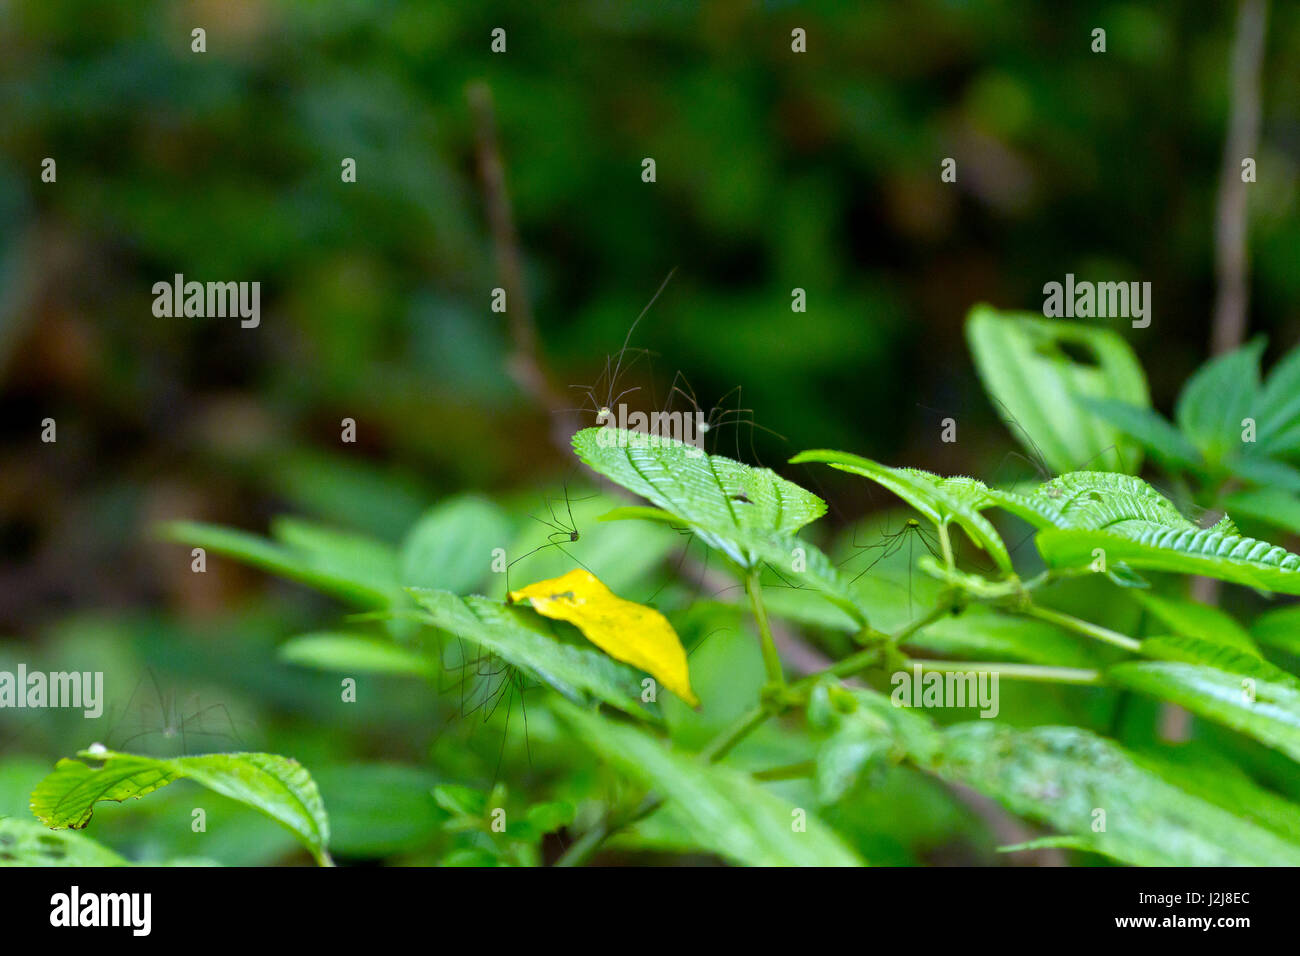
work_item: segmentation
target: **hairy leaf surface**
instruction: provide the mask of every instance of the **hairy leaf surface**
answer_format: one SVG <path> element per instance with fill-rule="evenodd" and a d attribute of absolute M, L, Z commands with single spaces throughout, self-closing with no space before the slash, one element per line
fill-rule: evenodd
<path fill-rule="evenodd" d="M 1036 544 L 1045 561 L 1052 567 L 1083 567 L 1094 561 L 1094 553 L 1100 549 L 1108 563 L 1121 561 L 1134 568 L 1188 574 L 1198 574 L 1259 589 L 1300 595 L 1300 556 L 1257 539 L 1223 533 L 1212 529 L 1181 529 L 1145 522 L 1130 522 L 1122 527 L 1106 531 L 1048 530 L 1037 533 Z"/>
<path fill-rule="evenodd" d="M 826 512 L 822 499 L 767 469 L 751 467 L 722 456 L 708 454 L 677 441 L 612 428 L 591 428 L 578 432 L 572 440 L 577 455 L 592 469 L 651 502 L 660 511 L 638 511 L 616 514 L 610 517 L 638 517 L 660 522 L 669 514 L 745 571 L 769 565 L 784 575 L 794 575 L 861 622 L 866 620 L 834 566 L 818 548 L 793 533 Z"/>
<path fill-rule="evenodd" d="M 79 752 L 78 757 L 98 763 L 94 768 L 81 760 L 63 759 L 37 786 L 31 797 L 31 809 L 40 821 L 54 829 L 82 829 L 90 822 L 95 803 L 106 800 L 117 802 L 146 795 L 180 779 L 188 779 L 261 812 L 293 832 L 321 864 L 328 864 L 329 821 L 318 790 L 308 771 L 294 759 L 263 753 L 214 754 L 162 759 L 95 749 Z"/>

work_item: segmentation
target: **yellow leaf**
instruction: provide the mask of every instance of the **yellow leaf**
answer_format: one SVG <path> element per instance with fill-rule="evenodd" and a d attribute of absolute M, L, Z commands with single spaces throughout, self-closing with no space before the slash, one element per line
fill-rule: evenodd
<path fill-rule="evenodd" d="M 687 658 L 679 639 L 668 620 L 656 610 L 618 597 L 590 572 L 575 568 L 561 577 L 537 582 L 510 593 L 511 601 L 529 600 L 536 611 L 544 616 L 573 623 L 593 643 L 612 657 L 633 665 L 651 674 L 683 700 L 695 707 L 699 703 L 690 686 Z"/>

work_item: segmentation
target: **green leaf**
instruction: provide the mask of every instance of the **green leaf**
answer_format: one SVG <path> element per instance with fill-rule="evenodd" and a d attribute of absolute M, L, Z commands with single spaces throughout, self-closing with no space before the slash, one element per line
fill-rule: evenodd
<path fill-rule="evenodd" d="M 531 805 L 526 812 L 526 821 L 537 834 L 548 834 L 570 825 L 573 821 L 575 813 L 575 807 L 567 802 L 557 801 L 539 803 Z"/>
<path fill-rule="evenodd" d="M 671 750 L 637 729 L 569 705 L 559 705 L 555 712 L 602 758 L 633 779 L 663 795 L 699 846 L 741 864 L 759 866 L 855 866 L 861 862 L 834 832 L 809 812 L 804 833 L 794 830 L 796 809 L 735 769 L 705 763 L 695 757 Z"/>
<path fill-rule="evenodd" d="M 493 653 L 574 702 L 587 704 L 593 696 L 633 716 L 648 717 L 639 702 L 642 677 L 639 672 L 612 659 L 592 646 L 564 643 L 545 630 L 537 616 L 481 597 L 462 598 L 447 591 L 409 589 L 417 603 L 430 617 L 430 623 Z"/>
<path fill-rule="evenodd" d="M 1206 530 L 1182 516 L 1168 499 L 1136 477 L 1077 472 L 1064 475 L 1042 484 L 1029 494 L 990 488 L 988 498 L 1042 530 L 1035 539 L 1044 560 L 1054 568 L 1090 566 L 1099 548 L 1108 566 L 1197 574 L 1267 590 L 1300 594 L 1300 558 L 1280 547 L 1235 533 L 1229 518 Z"/>
<path fill-rule="evenodd" d="M 711 455 L 680 442 L 612 428 L 588 428 L 574 435 L 573 444 L 580 459 L 595 471 L 651 502 L 659 511 L 635 512 L 631 515 L 662 523 L 667 512 L 743 570 L 753 570 L 770 563 L 784 576 L 796 576 L 864 624 L 866 620 L 834 566 L 818 548 L 793 533 L 826 512 L 822 499 L 767 469 L 754 468 L 721 456 Z"/>
<path fill-rule="evenodd" d="M 1014 419 L 1013 433 L 1032 455 L 1041 456 L 1053 471 L 1063 472 L 1087 466 L 1099 470 L 1137 472 L 1141 461 L 1140 446 L 1083 406 L 1086 399 L 1109 398 L 1144 408 L 1150 403 L 1144 374 L 1127 342 L 1113 330 L 1021 313 L 1001 313 L 984 304 L 971 309 L 965 330 L 975 363 L 986 390 Z M 1070 357 L 1065 348 L 1087 353 L 1096 362 L 1084 363 Z"/>
<path fill-rule="evenodd" d="M 1265 660 L 1255 650 L 1245 650 L 1191 636 L 1171 635 L 1151 637 L 1142 642 L 1141 651 L 1145 656 L 1161 660 L 1203 665 L 1242 675 L 1300 687 L 1300 680 Z"/>
<path fill-rule="evenodd" d="M 1225 466 L 1235 475 L 1255 485 L 1281 491 L 1295 493 L 1300 492 L 1300 470 L 1283 462 L 1267 458 L 1258 452 L 1254 454 L 1238 452 L 1226 456 Z"/>
<path fill-rule="evenodd" d="M 1215 607 L 1187 599 L 1146 594 L 1135 594 L 1135 599 L 1139 601 L 1150 614 L 1175 633 L 1246 652 L 1258 657 L 1258 651 L 1248 632 L 1227 613 Z"/>
<path fill-rule="evenodd" d="M 1195 446 L 1174 426 L 1153 409 L 1114 399 L 1081 399 L 1084 407 L 1142 445 L 1167 467 L 1176 470 L 1201 471 L 1205 464 Z"/>
<path fill-rule="evenodd" d="M 1118 531 L 1047 530 L 1039 532 L 1036 538 L 1037 547 L 1047 564 L 1057 568 L 1086 566 L 1094 560 L 1094 551 L 1101 549 L 1108 564 L 1121 561 L 1134 568 L 1188 574 L 1198 574 L 1259 589 L 1300 595 L 1300 556 L 1268 543 L 1237 535 L 1228 535 L 1209 529 L 1177 529 L 1151 523 L 1132 522 Z"/>
<path fill-rule="evenodd" d="M 1239 818 L 1239 813 L 1179 789 L 1115 743 L 1080 728 L 1049 726 L 1020 731 L 987 719 L 961 723 L 936 732 L 924 717 L 896 707 L 883 695 L 861 690 L 852 693 L 857 706 L 838 716 L 826 716 L 827 704 L 843 698 L 844 693 L 810 701 L 809 722 L 815 726 L 860 719 L 890 739 L 894 752 L 946 780 L 968 786 L 995 799 L 1015 813 L 1053 826 L 1073 848 L 1084 849 L 1135 865 L 1298 865 L 1300 847 L 1268 825 L 1262 826 Z M 1093 832 L 1095 809 L 1106 811 L 1105 831 Z"/>
<path fill-rule="evenodd" d="M 290 758 L 264 753 L 214 754 L 163 759 L 120 753 L 96 748 L 80 752 L 77 756 L 100 763 L 94 768 L 79 760 L 61 759 L 54 770 L 37 785 L 31 796 L 31 809 L 40 821 L 54 829 L 83 829 L 90 821 L 95 803 L 106 800 L 119 802 L 158 790 L 177 779 L 187 779 L 255 809 L 290 829 L 322 865 L 328 865 L 329 824 L 318 788 L 304 767 Z"/>
<path fill-rule="evenodd" d="M 1300 347 L 1295 347 L 1274 365 L 1260 393 L 1257 420 L 1257 437 L 1261 450 L 1276 455 L 1288 455 L 1300 450 L 1300 386 Z"/>
<path fill-rule="evenodd" d="M 571 510 L 574 527 L 580 531 L 580 540 L 575 542 L 564 540 L 554 547 L 548 543 L 548 530 L 536 520 L 528 519 L 507 550 L 512 560 L 519 560 L 509 569 L 509 582 L 513 586 L 563 575 L 578 565 L 584 566 L 618 593 L 637 593 L 655 569 L 673 551 L 683 546 L 684 538 L 662 522 L 632 521 L 609 521 L 603 517 L 618 506 L 620 499 L 607 494 L 564 488 L 563 492 L 571 498 L 550 498 L 550 506 L 566 523 Z M 534 508 L 533 516 L 551 520 L 548 511 Z"/>
<path fill-rule="evenodd" d="M 864 774 L 910 755 L 920 763 L 929 758 L 937 737 L 929 720 L 902 707 L 896 707 L 882 695 L 871 691 L 847 689 L 832 680 L 820 682 L 810 696 L 807 713 L 809 724 L 829 735 L 816 751 L 814 781 L 820 799 L 828 803 L 839 801 Z"/>
<path fill-rule="evenodd" d="M 1211 466 L 1221 462 L 1231 454 L 1239 450 L 1243 418 L 1252 417 L 1260 398 L 1259 360 L 1266 341 L 1260 338 L 1238 349 L 1214 359 L 1202 366 L 1182 390 L 1175 408 L 1175 419 L 1180 429 L 1200 451 Z"/>
<path fill-rule="evenodd" d="M 1116 665 L 1107 671 L 1107 679 L 1112 683 L 1182 705 L 1194 713 L 1234 729 L 1285 753 L 1294 760 L 1300 760 L 1300 684 L 1293 677 L 1284 682 L 1263 679 L 1251 673 L 1234 673 L 1211 667 L 1179 662 L 1136 662 Z"/>
<path fill-rule="evenodd" d="M 378 673 L 409 676 L 430 677 L 438 672 L 435 663 L 426 656 L 388 640 L 382 640 L 345 632 L 314 632 L 292 638 L 281 647 L 278 655 L 285 661 L 302 666 L 347 673 Z"/>
<path fill-rule="evenodd" d="M 598 520 L 603 521 L 641 520 L 657 522 L 676 528 L 681 527 L 686 527 L 685 523 L 674 515 L 661 509 L 647 506 L 621 506 L 612 509 L 601 516 Z"/>
<path fill-rule="evenodd" d="M 373 567 L 350 568 L 337 552 L 310 551 L 275 543 L 260 536 L 220 526 L 195 522 L 181 521 L 164 525 L 163 535 L 171 540 L 234 558 L 250 565 L 296 581 L 361 607 L 387 607 L 396 592 L 396 579 L 386 583 L 375 579 Z M 300 525 L 290 526 L 292 538 L 302 544 L 308 536 Z"/>
<path fill-rule="evenodd" d="M 504 866 L 499 857 L 484 849 L 475 847 L 463 847 L 451 851 L 440 860 L 439 866 L 446 867 L 471 867 L 476 868 Z"/>
<path fill-rule="evenodd" d="M 5 817 L 0 819 L 0 867 L 13 866 L 31 866 L 50 867 L 77 866 L 110 867 L 131 865 L 128 860 L 94 840 L 80 833 L 66 832 L 54 832 L 34 821 Z"/>
<path fill-rule="evenodd" d="M 1241 518 L 1252 519 L 1293 534 L 1300 534 L 1300 496 L 1269 488 L 1239 490 L 1228 495 L 1223 500 L 1223 505 L 1231 513 Z"/>
<path fill-rule="evenodd" d="M 463 495 L 451 498 L 425 512 L 410 530 L 400 550 L 400 576 L 402 585 L 450 591 L 459 594 L 470 592 L 482 584 L 489 574 L 493 549 L 506 547 L 511 541 L 511 522 L 496 504 L 475 495 Z"/>
<path fill-rule="evenodd" d="M 976 479 L 964 477 L 943 478 L 932 473 L 917 469 L 889 467 L 853 454 L 829 450 L 812 450 L 803 452 L 791 459 L 791 463 L 821 462 L 837 469 L 867 477 L 901 497 L 937 525 L 944 528 L 954 523 L 960 526 L 977 546 L 987 552 L 1004 572 L 1012 572 L 1012 564 L 1004 544 L 994 528 L 978 511 L 993 504 L 987 494 L 988 488 Z"/>
<path fill-rule="evenodd" d="M 1300 604 L 1270 610 L 1256 618 L 1251 627 L 1251 635 L 1260 644 L 1281 650 L 1292 655 L 1300 656 Z"/>
<path fill-rule="evenodd" d="M 834 803 L 842 799 L 868 769 L 884 766 L 889 752 L 889 741 L 878 732 L 862 728 L 855 724 L 836 733 L 818 749 L 815 762 L 814 780 L 819 799 L 825 803 Z"/>
<path fill-rule="evenodd" d="M 398 595 L 398 555 L 391 545 L 369 536 L 326 526 L 294 517 L 281 516 L 271 520 L 271 536 L 306 561 L 319 572 L 356 582 L 367 587 L 377 594 L 383 593 L 389 601 Z"/>
<path fill-rule="evenodd" d="M 992 502 L 1038 528 L 1079 529 L 1089 530 L 1113 528 L 1127 522 L 1143 522 L 1168 528 L 1195 529 L 1196 525 L 1182 516 L 1170 501 L 1142 479 L 1126 475 L 1095 472 L 1069 472 L 1041 484 L 1029 493 L 988 488 L 987 496 Z"/>
<path fill-rule="evenodd" d="M 435 803 L 430 793 L 438 778 L 437 772 L 408 764 L 357 762 L 313 765 L 313 776 L 329 809 L 331 855 L 361 860 L 372 860 L 405 856 L 437 839 L 446 816 Z"/>
<path fill-rule="evenodd" d="M 1296 845 L 1300 845 L 1300 806 L 1258 786 L 1240 768 L 1212 750 L 1191 743 L 1154 750 L 1143 750 L 1133 755 L 1137 761 L 1181 789 L 1227 810 L 1239 817 L 1269 829 Z"/>
<path fill-rule="evenodd" d="M 592 469 L 705 533 L 742 542 L 747 531 L 793 532 L 824 514 L 827 506 L 819 497 L 765 468 L 754 468 L 719 455 L 710 455 L 681 442 L 613 428 L 587 428 L 574 435 L 573 446 L 580 459 Z M 732 558 L 746 567 L 741 548 L 729 547 L 725 540 L 714 544 L 719 550 L 735 552 Z"/>
<path fill-rule="evenodd" d="M 1042 727 L 1021 732 L 989 721 L 956 725 L 944 731 L 939 752 L 931 766 L 944 779 L 964 784 L 998 800 L 1016 814 L 1047 823 L 1078 843 L 1072 844 L 1132 865 L 1151 866 L 1300 865 L 1300 847 L 1273 831 L 1239 818 L 1236 814 L 1179 789 L 1139 763 L 1118 745 L 1076 727 Z M 1092 831 L 1094 809 L 1106 811 L 1104 832 Z"/>
<path fill-rule="evenodd" d="M 434 787 L 432 793 L 437 805 L 450 814 L 457 817 L 469 817 L 477 820 L 485 817 L 487 806 L 487 795 L 483 791 L 461 785 L 443 784 Z"/>

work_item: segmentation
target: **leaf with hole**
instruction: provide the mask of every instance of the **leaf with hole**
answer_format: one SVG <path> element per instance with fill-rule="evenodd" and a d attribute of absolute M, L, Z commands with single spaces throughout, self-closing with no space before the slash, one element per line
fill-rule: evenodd
<path fill-rule="evenodd" d="M 106 800 L 117 802 L 140 797 L 185 778 L 255 809 L 289 829 L 322 865 L 328 865 L 329 822 L 317 786 L 303 766 L 290 758 L 266 753 L 213 754 L 162 759 L 93 748 L 77 755 L 98 765 L 92 767 L 81 760 L 63 759 L 36 787 L 31 796 L 31 809 L 38 819 L 51 828 L 83 829 L 92 818 L 95 803 Z"/>
<path fill-rule="evenodd" d="M 1080 468 L 1113 471 L 1138 472 L 1141 461 L 1141 446 L 1087 408 L 1084 400 L 1103 398 L 1118 400 L 1137 407 L 1150 406 L 1145 376 L 1126 340 L 1110 329 L 1022 313 L 1002 313 L 986 305 L 976 305 L 967 316 L 966 335 L 979 375 L 992 399 L 1010 416 L 1009 428 L 1031 455 L 1044 459 L 1043 464 L 1057 473 Z"/>

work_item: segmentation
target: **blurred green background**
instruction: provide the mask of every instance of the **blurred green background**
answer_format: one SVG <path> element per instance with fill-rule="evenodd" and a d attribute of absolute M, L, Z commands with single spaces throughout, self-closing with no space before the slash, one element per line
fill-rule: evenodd
<path fill-rule="evenodd" d="M 243 0 L 111 4 L 9 0 L 0 18 L 0 662 L 106 671 L 110 713 L 97 722 L 66 712 L 0 713 L 0 814 L 26 815 L 25 794 L 56 758 L 96 740 L 159 753 L 244 747 L 299 756 L 321 781 L 342 860 L 428 861 L 442 851 L 433 783 L 492 784 L 504 758 L 539 794 L 583 801 L 585 778 L 557 756 L 544 718 L 530 725 L 531 754 L 515 732 L 460 717 L 461 700 L 409 682 L 363 677 L 359 703 L 339 709 L 336 678 L 279 662 L 275 647 L 287 635 L 337 622 L 339 608 L 308 592 L 217 558 L 193 575 L 187 550 L 155 539 L 159 520 L 193 517 L 262 532 L 275 514 L 292 513 L 395 542 L 427 507 L 470 489 L 506 502 L 519 534 L 577 472 L 553 437 L 559 408 L 606 389 L 601 371 L 668 272 L 678 270 L 629 343 L 648 351 L 621 380 L 634 407 L 661 408 L 679 371 L 703 407 L 746 407 L 764 428 L 721 428 L 718 448 L 775 466 L 803 447 L 837 446 L 889 462 L 995 477 L 1016 445 L 979 387 L 960 329 L 972 303 L 1039 310 L 1043 284 L 1070 273 L 1153 283 L 1153 324 L 1142 332 L 1116 324 L 1142 357 L 1161 408 L 1206 355 L 1214 291 L 1213 218 L 1226 116 L 1233 6 L 1201 3 L 865 2 L 358 2 Z M 1258 183 L 1251 187 L 1252 331 L 1270 335 L 1269 360 L 1300 338 L 1300 222 L 1295 215 L 1300 154 L 1300 7 L 1279 3 L 1270 10 Z M 140 859 L 200 855 L 229 863 L 303 861 L 290 836 L 230 804 L 202 840 L 188 829 L 192 790 L 100 812 L 92 834 Z M 498 275 L 466 85 L 489 85 L 542 365 L 557 403 L 540 400 L 510 373 L 510 318 L 489 309 Z M 920 833 L 881 824 L 888 788 L 859 804 L 874 858 L 904 862 L 949 859 L 972 825 L 938 790 Z M 155 319 L 151 286 L 178 273 L 189 279 L 261 282 L 261 327 L 245 331 L 235 319 Z M 823 480 L 841 526 L 876 508 L 861 482 Z M 937 441 L 941 418 L 958 419 L 958 443 Z M 507 53 L 489 52 L 492 28 L 507 29 Z M 357 420 L 357 444 L 339 441 L 342 418 Z M 190 29 L 207 30 L 207 53 L 190 52 Z M 1090 52 L 1092 28 L 1107 29 L 1107 53 Z M 42 158 L 57 159 L 57 183 L 40 182 Z M 357 159 L 357 183 L 340 182 L 342 158 Z M 808 53 L 791 53 L 792 28 L 807 30 Z M 940 182 L 943 158 L 957 158 L 957 183 Z M 43 418 L 56 419 L 58 443 L 39 441 Z M 794 287 L 807 290 L 807 313 L 789 311 Z M 657 182 L 641 181 L 642 158 L 656 159 Z M 762 674 L 742 641 L 753 687 Z"/>

